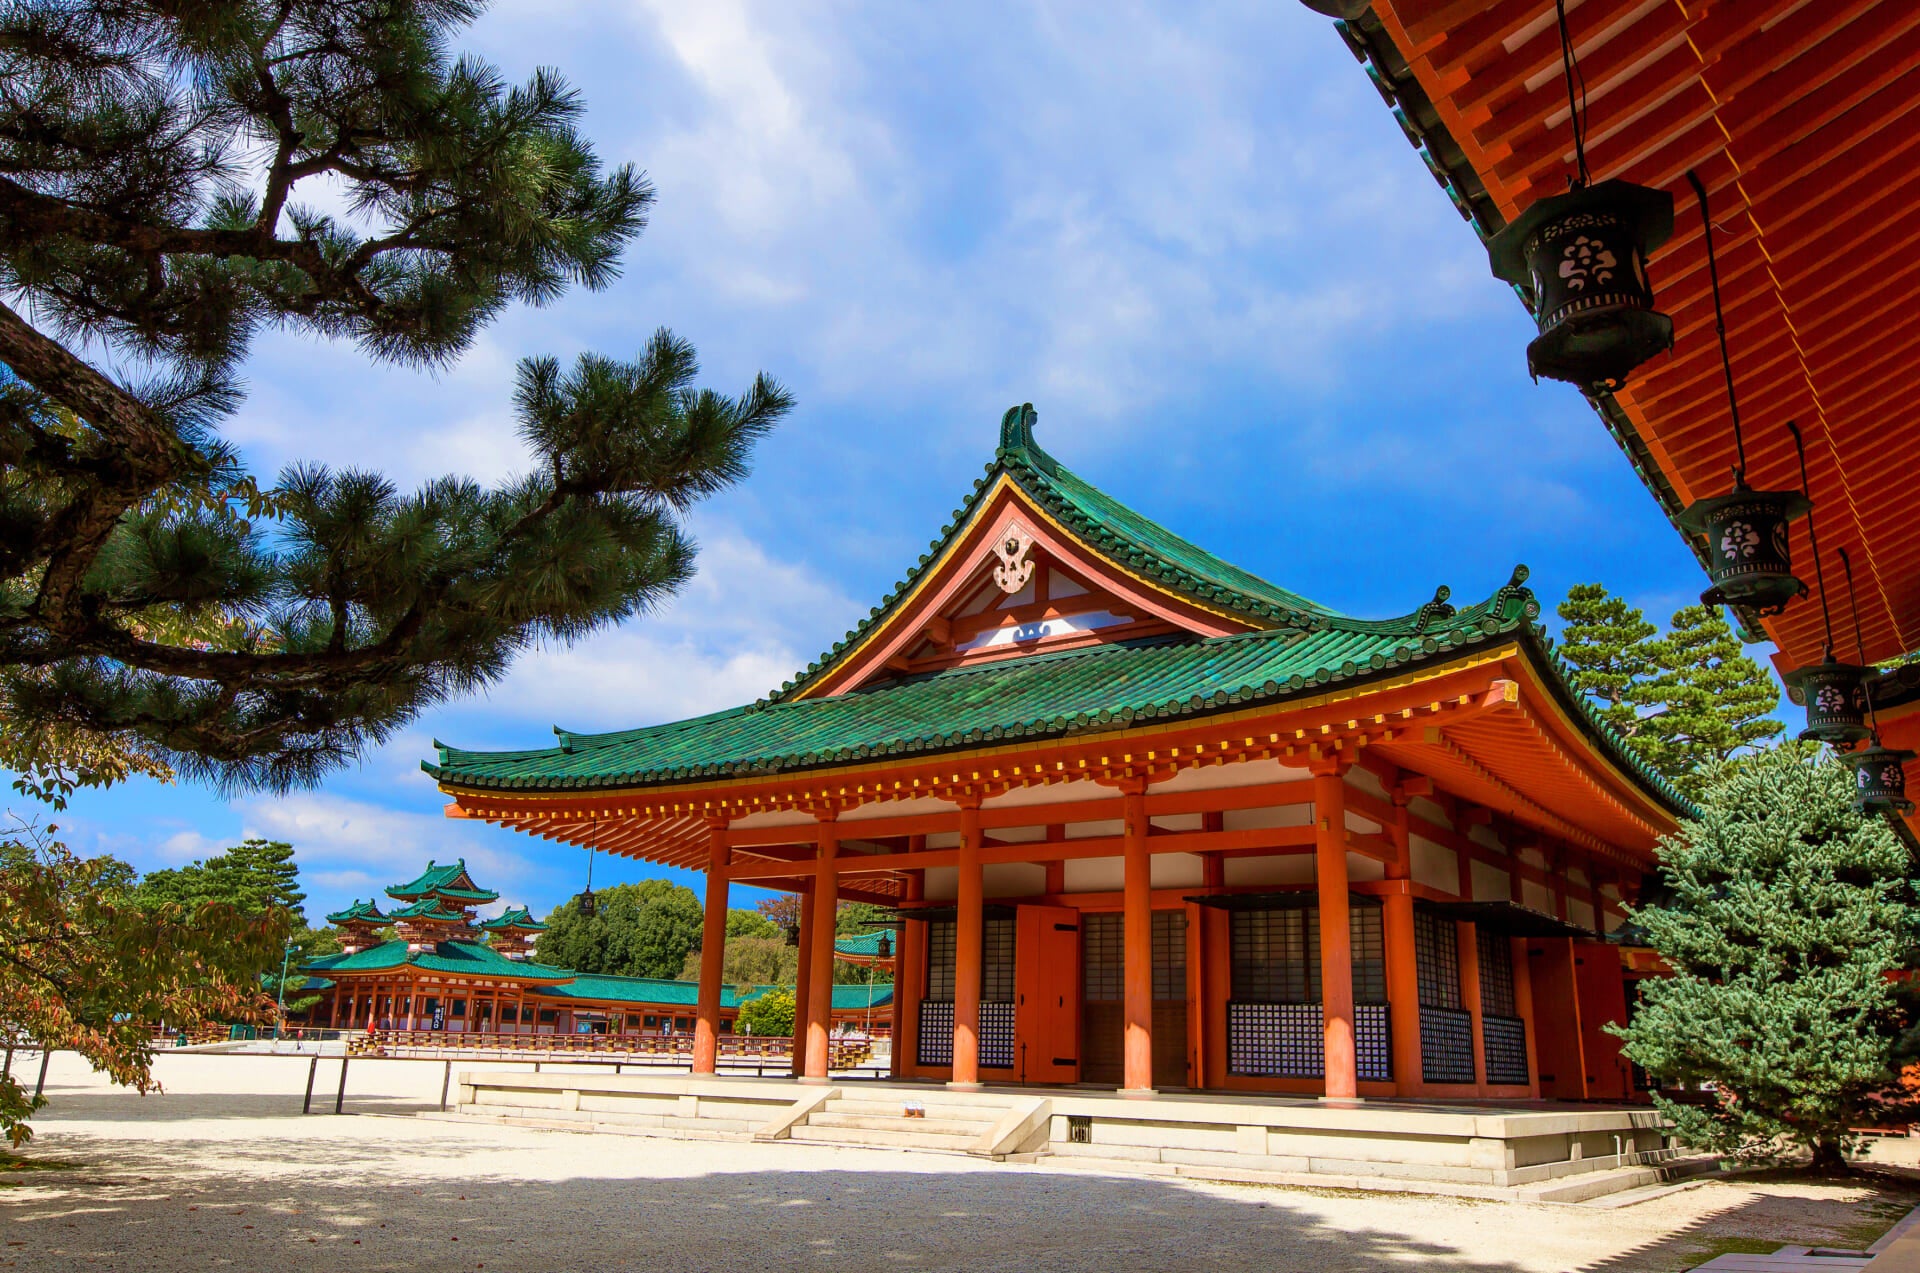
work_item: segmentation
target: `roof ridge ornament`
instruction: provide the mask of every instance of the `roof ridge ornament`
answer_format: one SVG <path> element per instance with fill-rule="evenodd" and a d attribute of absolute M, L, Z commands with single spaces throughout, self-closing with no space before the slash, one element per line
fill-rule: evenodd
<path fill-rule="evenodd" d="M 1412 629 L 1413 633 L 1423 633 L 1433 623 L 1451 618 L 1457 611 L 1449 602 L 1451 591 L 1449 586 L 1443 584 L 1436 588 L 1433 598 L 1416 610 Z"/>
<path fill-rule="evenodd" d="M 1019 593 L 1033 577 L 1036 565 L 1032 552 L 1036 537 L 1018 521 L 1010 523 L 1003 535 L 989 549 L 1000 563 L 993 568 L 992 575 L 995 583 L 1004 594 Z"/>

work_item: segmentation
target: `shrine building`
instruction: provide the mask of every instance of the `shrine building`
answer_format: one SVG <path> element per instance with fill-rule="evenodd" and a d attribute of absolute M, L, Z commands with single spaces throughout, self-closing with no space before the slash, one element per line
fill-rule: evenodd
<path fill-rule="evenodd" d="M 1233 567 L 1088 485 L 1037 445 L 1031 406 L 1007 411 L 992 463 L 926 555 L 844 640 L 765 700 L 695 719 L 604 734 L 559 732 L 556 746 L 508 753 L 441 748 L 428 770 L 452 801 L 448 814 L 707 875 L 705 942 L 695 1006 L 694 1072 L 711 1074 L 730 1003 L 720 973 L 729 885 L 736 882 L 800 894 L 805 1079 L 826 1081 L 833 1005 L 834 905 L 843 898 L 897 906 L 895 1075 L 950 1083 L 1103 1084 L 1135 1094 L 1170 1088 L 1402 1098 L 1631 1099 L 1634 1080 L 1606 1024 L 1623 1020 L 1648 955 L 1622 942 L 1623 911 L 1653 871 L 1655 845 L 1688 809 L 1569 689 L 1520 568 L 1481 602 L 1455 607 L 1445 587 L 1397 619 L 1350 618 Z"/>
<path fill-rule="evenodd" d="M 383 913 L 375 900 L 359 901 L 326 917 L 341 941 L 341 954 L 320 957 L 301 965 L 309 988 L 322 996 L 305 1017 L 311 1025 L 376 1032 L 457 1034 L 466 1045 L 512 1044 L 512 1036 L 593 1034 L 671 1037 L 695 1032 L 696 983 L 670 979 L 581 973 L 536 962 L 533 940 L 547 928 L 523 907 L 511 907 L 492 919 L 476 919 L 474 908 L 496 901 L 499 893 L 477 886 L 463 861 L 433 864 L 413 881 L 386 889 L 388 897 L 406 904 Z M 884 1033 L 893 1020 L 891 984 L 844 984 L 831 986 L 831 1021 L 869 1033 Z M 723 986 L 716 1009 L 715 1029 L 722 1037 L 733 1036 L 739 1010 L 746 1003 L 780 986 Z M 850 962 L 873 964 L 874 938 L 846 938 Z"/>

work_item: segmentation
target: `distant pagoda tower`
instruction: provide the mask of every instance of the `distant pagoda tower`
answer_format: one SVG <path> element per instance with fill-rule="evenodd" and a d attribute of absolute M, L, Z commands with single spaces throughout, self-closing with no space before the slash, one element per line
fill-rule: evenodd
<path fill-rule="evenodd" d="M 326 921 L 337 929 L 342 951 L 350 955 L 376 944 L 374 937 L 376 930 L 392 923 L 391 917 L 381 913 L 373 899 L 362 901 L 356 898 L 347 909 L 326 915 Z"/>
<path fill-rule="evenodd" d="M 478 888 L 471 878 L 462 858 L 457 863 L 441 865 L 430 861 L 425 871 L 413 881 L 386 889 L 388 896 L 408 904 L 387 916 L 395 924 L 397 936 L 406 941 L 411 952 L 445 941 L 475 941 L 478 936 L 471 911 L 474 907 L 497 899 L 497 892 Z"/>
<path fill-rule="evenodd" d="M 489 946 L 505 958 L 517 960 L 532 959 L 535 936 L 548 928 L 546 924 L 533 919 L 525 906 L 510 908 L 498 917 L 479 923 L 476 927 L 488 935 Z"/>

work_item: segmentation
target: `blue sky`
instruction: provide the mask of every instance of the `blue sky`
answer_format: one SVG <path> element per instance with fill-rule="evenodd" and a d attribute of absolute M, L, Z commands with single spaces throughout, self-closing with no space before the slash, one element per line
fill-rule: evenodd
<path fill-rule="evenodd" d="M 793 389 L 799 404 L 744 486 L 699 510 L 702 574 L 669 608 L 577 645 L 534 652 L 487 695 L 440 710 L 314 791 L 223 800 L 204 788 L 140 783 L 79 798 L 57 821 L 76 848 L 113 852 L 143 869 L 179 864 L 255 833 L 295 843 L 316 914 L 414 874 L 426 858 L 462 856 L 507 900 L 544 910 L 582 887 L 582 853 L 441 817 L 442 798 L 417 767 L 435 737 L 477 748 L 544 745 L 554 724 L 591 731 L 669 720 L 758 698 L 809 661 L 881 596 L 925 547 L 990 457 L 1003 409 L 1033 401 L 1044 446 L 1107 491 L 1232 561 L 1321 602 L 1365 616 L 1407 613 L 1447 582 L 1461 601 L 1485 597 L 1522 561 L 1548 609 L 1571 583 L 1600 579 L 1662 619 L 1702 587 L 1698 570 L 1591 412 L 1569 387 L 1526 379 L 1523 350 L 1532 326 L 1328 23 L 1294 3 L 1009 5 L 566 3 L 501 3 L 461 43 L 516 78 L 556 65 L 586 98 L 585 130 L 607 160 L 637 162 L 659 187 L 657 212 L 612 289 L 508 316 L 441 374 L 367 366 L 352 348 L 281 336 L 261 342 L 248 369 L 251 397 L 226 430 L 263 474 L 296 460 L 379 468 L 407 485 L 447 471 L 495 481 L 524 466 L 508 405 L 517 358 L 591 350 L 628 357 L 662 324 L 696 343 L 708 385 L 736 393 L 764 369 Z M 663 873 L 601 858 L 596 884 Z"/>

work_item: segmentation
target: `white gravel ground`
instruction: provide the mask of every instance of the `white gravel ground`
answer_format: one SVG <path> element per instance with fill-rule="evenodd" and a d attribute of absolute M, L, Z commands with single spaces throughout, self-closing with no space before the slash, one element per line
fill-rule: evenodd
<path fill-rule="evenodd" d="M 439 1063 L 355 1062 L 345 1118 L 330 1115 L 338 1062 L 321 1060 L 313 1117 L 299 1115 L 307 1061 L 280 1057 L 163 1056 L 156 1069 L 168 1092 L 144 1098 L 109 1086 L 71 1056 L 56 1056 L 28 1163 L 61 1162 L 65 1169 L 0 1171 L 0 1269 L 357 1271 L 364 1270 L 793 1270 L 1020 1270 L 1024 1273 L 1182 1269 L 1322 1273 L 1377 1269 L 1666 1271 L 1686 1268 L 1732 1242 L 1861 1245 L 1917 1201 L 1902 1188 L 1781 1180 L 1712 1183 L 1627 1207 L 1531 1206 L 1325 1191 L 1198 1184 L 1109 1172 L 1009 1167 L 947 1156 L 792 1145 L 761 1146 L 448 1125 L 407 1116 L 438 1101 Z M 1908 1141 L 1889 1148 L 1912 1163 Z"/>

